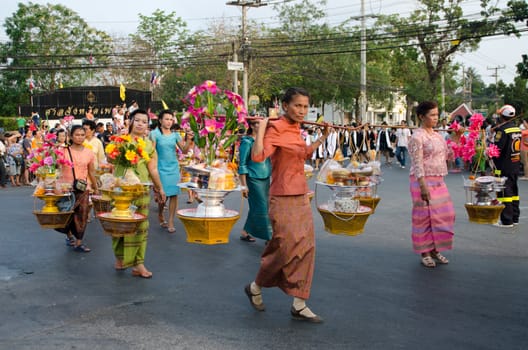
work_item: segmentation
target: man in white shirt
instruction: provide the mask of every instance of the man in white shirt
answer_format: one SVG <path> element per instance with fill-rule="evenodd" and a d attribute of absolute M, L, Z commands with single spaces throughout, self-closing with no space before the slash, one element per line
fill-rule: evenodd
<path fill-rule="evenodd" d="M 441 124 L 439 128 L 438 127 L 439 133 L 444 139 L 445 140 L 447 140 L 449 136 L 448 129 L 449 131 L 449 126 L 447 125 L 447 121 L 444 117 L 441 121 Z"/>
<path fill-rule="evenodd" d="M 91 149 L 95 156 L 94 165 L 95 169 L 99 169 L 99 165 L 106 162 L 106 157 L 104 151 L 103 145 L 100 139 L 95 136 L 95 132 L 96 126 L 95 122 L 92 120 L 84 119 L 82 123 L 83 129 L 85 130 L 86 136 L 85 142 L 84 146 Z"/>
<path fill-rule="evenodd" d="M 404 126 L 408 125 L 405 120 L 401 120 L 401 128 L 398 128 L 395 134 L 397 139 L 396 144 L 397 145 L 395 154 L 401 168 L 405 168 L 406 162 L 406 156 L 408 143 L 410 139 L 411 135 L 410 130 Z"/>

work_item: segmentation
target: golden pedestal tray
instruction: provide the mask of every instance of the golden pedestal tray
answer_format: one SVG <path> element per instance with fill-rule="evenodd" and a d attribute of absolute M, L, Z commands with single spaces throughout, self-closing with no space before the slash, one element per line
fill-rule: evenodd
<path fill-rule="evenodd" d="M 133 201 L 143 195 L 148 190 L 148 185 L 140 184 L 138 185 L 134 185 L 117 187 L 113 190 L 101 190 L 103 195 L 102 200 L 106 197 L 111 198 L 114 202 L 114 207 L 111 211 L 112 216 L 118 218 L 129 218 L 133 217 L 133 212 L 129 209 Z"/>
<path fill-rule="evenodd" d="M 41 210 L 42 213 L 59 213 L 60 211 L 57 205 L 56 204 L 58 200 L 64 197 L 68 196 L 68 194 L 60 194 L 48 193 L 50 194 L 34 195 L 34 196 L 44 201 L 44 205 Z"/>
<path fill-rule="evenodd" d="M 48 193 L 50 194 L 34 195 L 34 196 L 44 201 L 44 205 L 40 211 L 34 209 L 33 214 L 35 215 L 40 226 L 44 228 L 49 228 L 53 229 L 66 227 L 69 223 L 73 213 L 73 211 L 60 211 L 57 205 L 57 201 L 62 198 L 70 196 L 67 194 L 58 194 Z"/>

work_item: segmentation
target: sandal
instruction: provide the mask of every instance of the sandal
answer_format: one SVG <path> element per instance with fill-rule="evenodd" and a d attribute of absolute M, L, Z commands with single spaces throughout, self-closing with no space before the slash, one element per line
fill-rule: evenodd
<path fill-rule="evenodd" d="M 114 269 L 118 271 L 126 270 L 126 267 L 123 267 L 123 262 L 121 260 L 117 260 L 114 265 Z"/>
<path fill-rule="evenodd" d="M 66 237 L 65 240 L 65 244 L 68 246 L 73 247 L 75 243 L 76 239 L 72 236 L 73 237 Z"/>
<path fill-rule="evenodd" d="M 256 242 L 256 239 L 251 236 L 249 234 L 245 236 L 240 236 L 240 240 L 248 242 Z"/>
<path fill-rule="evenodd" d="M 160 221 L 160 226 L 163 228 L 167 228 L 168 226 L 168 222 L 164 221 L 162 221 L 161 223 Z"/>
<path fill-rule="evenodd" d="M 175 231 L 177 230 L 173 227 L 171 228 L 167 228 L 167 231 L 172 234 L 173 233 L 177 232 Z"/>
<path fill-rule="evenodd" d="M 152 278 L 152 272 L 146 270 L 143 272 L 141 272 L 135 269 L 133 269 L 132 272 L 132 276 L 136 277 L 140 277 L 143 278 L 148 279 Z"/>
<path fill-rule="evenodd" d="M 82 244 L 78 246 L 76 246 L 72 249 L 77 252 L 80 252 L 87 253 L 91 251 L 91 249 Z"/>
<path fill-rule="evenodd" d="M 423 256 L 421 260 L 421 262 L 425 267 L 432 268 L 436 267 L 436 263 L 434 261 L 431 256 Z"/>
<path fill-rule="evenodd" d="M 264 303 L 261 302 L 260 304 L 255 303 L 253 299 L 253 297 L 256 297 L 262 295 L 260 294 L 254 294 L 251 292 L 251 288 L 249 283 L 248 285 L 246 285 L 244 289 L 245 293 L 248 297 L 251 304 L 256 310 L 261 311 L 265 311 L 265 307 Z"/>
<path fill-rule="evenodd" d="M 303 310 L 308 309 L 309 310 L 307 306 L 299 310 L 297 310 L 292 306 L 290 311 L 293 319 L 296 320 L 302 321 L 306 321 L 312 323 L 321 323 L 324 321 L 323 320 L 320 316 L 316 315 L 312 317 L 310 317 L 306 316 L 301 313 Z"/>
<path fill-rule="evenodd" d="M 443 264 L 448 264 L 449 262 L 449 260 L 444 256 L 438 252 L 431 252 L 431 257 L 437 261 L 438 263 Z"/>

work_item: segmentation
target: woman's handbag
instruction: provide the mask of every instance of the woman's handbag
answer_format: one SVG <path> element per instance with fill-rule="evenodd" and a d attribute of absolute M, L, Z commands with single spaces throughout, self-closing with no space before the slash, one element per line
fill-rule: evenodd
<path fill-rule="evenodd" d="M 77 191 L 82 192 L 86 191 L 87 187 L 87 183 L 85 180 L 81 179 L 74 179 L 73 188 Z M 75 178 L 75 175 L 74 176 Z"/>

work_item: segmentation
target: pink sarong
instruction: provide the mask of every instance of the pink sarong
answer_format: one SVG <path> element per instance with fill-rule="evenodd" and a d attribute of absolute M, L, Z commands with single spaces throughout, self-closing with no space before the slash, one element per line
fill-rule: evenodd
<path fill-rule="evenodd" d="M 454 230 L 455 213 L 453 204 L 447 188 L 442 177 L 438 176 L 424 177 L 430 193 L 431 198 L 429 205 L 421 199 L 421 195 L 419 183 L 415 177 L 411 175 L 410 180 L 410 191 L 413 204 L 412 211 L 412 238 L 413 250 L 417 253 L 426 253 L 434 250 L 440 252 L 440 251 L 452 249 Z"/>
<path fill-rule="evenodd" d="M 278 287 L 289 295 L 307 300 L 309 298 L 314 270 L 315 252 L 315 239 L 312 213 L 308 195 L 298 195 L 294 196 L 270 196 L 269 215 L 273 230 L 273 234 L 262 255 L 260 268 L 255 281 L 260 287 Z"/>

